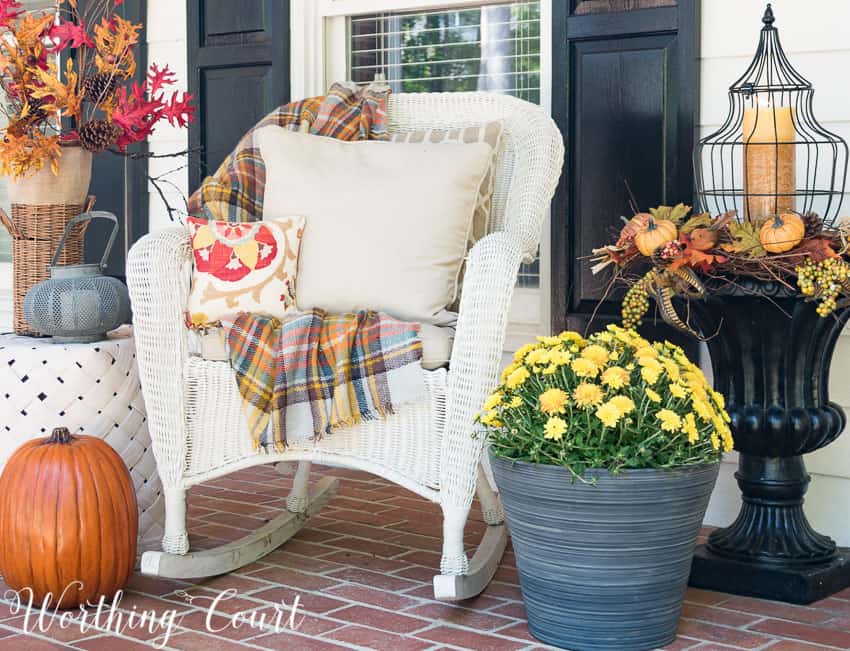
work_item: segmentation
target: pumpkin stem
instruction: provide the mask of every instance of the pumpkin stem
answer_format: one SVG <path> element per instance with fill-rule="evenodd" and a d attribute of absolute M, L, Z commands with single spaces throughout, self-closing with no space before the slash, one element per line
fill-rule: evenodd
<path fill-rule="evenodd" d="M 654 218 L 653 217 L 649 217 L 647 221 L 646 231 L 652 231 L 658 228 Z"/>
<path fill-rule="evenodd" d="M 51 444 L 67 444 L 72 442 L 74 439 L 67 427 L 58 427 L 53 430 L 51 436 L 47 439 L 46 443 Z"/>

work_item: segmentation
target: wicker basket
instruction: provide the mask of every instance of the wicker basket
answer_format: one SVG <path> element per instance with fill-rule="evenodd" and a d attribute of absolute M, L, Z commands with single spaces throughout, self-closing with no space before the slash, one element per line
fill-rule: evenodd
<path fill-rule="evenodd" d="M 86 204 L 67 204 L 45 205 L 12 204 L 11 219 L 0 209 L 0 219 L 11 235 L 13 242 L 13 326 L 15 334 L 37 336 L 23 318 L 23 301 L 28 291 L 36 284 L 49 278 L 50 261 L 58 245 L 68 221 L 73 217 L 93 207 L 95 197 L 89 197 Z M 85 228 L 84 224 L 73 230 L 59 258 L 60 265 L 83 263 L 83 239 Z"/>

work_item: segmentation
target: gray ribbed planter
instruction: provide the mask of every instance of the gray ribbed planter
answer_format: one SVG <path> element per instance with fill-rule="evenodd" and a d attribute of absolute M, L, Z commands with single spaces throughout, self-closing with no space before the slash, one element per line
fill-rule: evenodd
<path fill-rule="evenodd" d="M 594 486 L 573 481 L 565 468 L 500 459 L 491 454 L 491 462 L 513 542 L 530 632 L 543 642 L 575 651 L 642 651 L 665 646 L 675 638 L 696 541 L 718 472 L 718 464 L 666 471 L 630 470 L 613 477 L 607 471 L 587 473 L 598 480 Z"/>

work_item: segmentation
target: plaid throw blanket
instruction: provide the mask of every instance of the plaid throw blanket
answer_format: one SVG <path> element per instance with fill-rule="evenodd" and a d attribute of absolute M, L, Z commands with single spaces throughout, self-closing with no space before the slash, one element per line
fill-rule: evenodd
<path fill-rule="evenodd" d="M 375 84 L 362 88 L 351 82 L 333 84 L 326 96 L 306 99 L 283 105 L 264 118 L 245 135 L 234 150 L 223 162 L 213 176 L 207 178 L 189 200 L 189 214 L 218 220 L 237 221 L 257 221 L 262 219 L 266 177 L 265 166 L 254 138 L 256 130 L 269 125 L 275 125 L 295 131 L 306 128 L 309 133 L 348 141 L 369 139 L 386 141 L 386 103 L 390 88 L 383 84 Z"/>
<path fill-rule="evenodd" d="M 284 450 L 288 442 L 321 436 L 338 428 L 389 415 L 401 404 L 421 399 L 425 391 L 421 368 L 422 351 L 418 324 L 400 322 L 384 314 L 364 310 L 355 314 L 329 315 L 322 310 L 295 313 L 281 321 L 243 313 L 233 321 L 223 321 L 231 365 L 235 372 L 249 428 L 257 448 Z"/>

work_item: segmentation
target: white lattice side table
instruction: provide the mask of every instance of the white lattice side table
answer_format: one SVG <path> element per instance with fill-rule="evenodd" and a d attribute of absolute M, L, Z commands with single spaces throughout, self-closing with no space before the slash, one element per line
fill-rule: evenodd
<path fill-rule="evenodd" d="M 135 487 L 139 511 L 139 551 L 158 550 L 163 532 L 164 506 L 161 486 L 146 420 L 146 413 L 136 361 L 135 345 L 130 328 L 124 328 L 111 334 L 107 340 L 88 344 L 52 344 L 51 340 L 0 334 L 0 471 L 17 447 L 29 439 L 48 436 L 54 427 L 65 426 L 71 431 L 101 437 L 118 452 L 128 467 Z"/>

